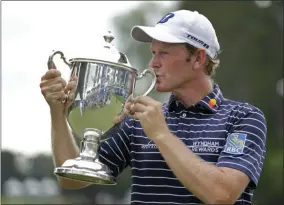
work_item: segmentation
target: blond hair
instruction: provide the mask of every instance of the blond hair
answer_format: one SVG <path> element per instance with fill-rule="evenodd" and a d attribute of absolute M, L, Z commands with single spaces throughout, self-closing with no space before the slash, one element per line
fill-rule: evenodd
<path fill-rule="evenodd" d="M 211 77 L 215 76 L 216 70 L 219 66 L 220 65 L 220 61 L 217 57 L 213 59 L 207 55 L 206 57 L 206 61 L 205 74 Z M 190 55 L 194 55 L 196 53 L 197 49 L 197 48 L 191 45 L 186 43 L 185 45 Z"/>

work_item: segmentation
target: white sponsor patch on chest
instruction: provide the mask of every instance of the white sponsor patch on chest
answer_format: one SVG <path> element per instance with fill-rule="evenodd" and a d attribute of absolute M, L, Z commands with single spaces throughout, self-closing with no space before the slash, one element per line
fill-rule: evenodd
<path fill-rule="evenodd" d="M 220 147 L 220 142 L 215 140 L 194 140 L 192 146 L 190 146 L 192 151 L 196 153 L 217 153 L 219 152 L 219 148 L 223 147 L 221 145 Z"/>

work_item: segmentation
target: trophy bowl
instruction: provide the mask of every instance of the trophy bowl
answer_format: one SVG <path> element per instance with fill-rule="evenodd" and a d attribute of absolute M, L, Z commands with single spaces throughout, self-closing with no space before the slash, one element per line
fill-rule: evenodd
<path fill-rule="evenodd" d="M 148 89 L 143 95 L 148 95 L 154 87 L 156 82 L 156 76 L 153 70 L 149 69 L 145 69 L 142 73 L 138 74 L 137 70 L 132 68 L 126 56 L 115 48 L 111 43 L 114 37 L 109 31 L 104 37 L 104 45 L 100 52 L 100 56 L 96 58 L 83 57 L 73 58 L 67 61 L 62 51 L 55 51 L 49 56 L 48 63 L 48 69 L 56 68 L 53 59 L 55 55 L 60 55 L 64 63 L 68 65 L 71 71 L 70 77 L 74 75 L 78 78 L 75 90 L 75 98 L 68 110 L 66 116 L 67 121 L 75 136 L 81 140 L 80 153 L 77 158 L 66 160 L 60 167 L 56 167 L 54 171 L 55 175 L 73 180 L 86 182 L 94 184 L 111 185 L 116 185 L 116 179 L 112 174 L 110 169 L 104 164 L 100 162 L 98 151 L 100 143 L 112 137 L 123 122 L 113 124 L 112 120 L 116 116 L 123 110 L 124 104 L 128 97 L 133 94 L 135 87 L 136 81 L 141 79 L 148 74 L 152 75 L 152 82 Z M 66 103 L 68 98 L 67 94 L 66 99 L 61 103 Z"/>

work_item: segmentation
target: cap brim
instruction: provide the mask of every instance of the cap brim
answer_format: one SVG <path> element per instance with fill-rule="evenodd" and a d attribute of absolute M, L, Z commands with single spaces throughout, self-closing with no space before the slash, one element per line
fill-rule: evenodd
<path fill-rule="evenodd" d="M 160 28 L 155 27 L 139 26 L 134 26 L 131 31 L 131 35 L 136 41 L 143 42 L 150 42 L 154 39 L 162 42 L 171 43 L 184 43 L 185 41 L 176 37 L 176 36 L 165 31 Z"/>

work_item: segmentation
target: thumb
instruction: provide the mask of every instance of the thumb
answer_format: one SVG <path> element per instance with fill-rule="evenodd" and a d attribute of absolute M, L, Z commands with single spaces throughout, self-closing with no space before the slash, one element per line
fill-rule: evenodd
<path fill-rule="evenodd" d="M 114 117 L 112 120 L 113 123 L 116 124 L 120 122 L 126 118 L 127 114 L 128 113 L 124 110 L 125 111 L 121 111 L 123 112 L 119 115 Z"/>
<path fill-rule="evenodd" d="M 120 122 L 121 120 L 120 121 L 120 116 L 115 116 L 114 118 L 113 116 L 112 123 L 115 124 L 116 124 Z"/>

